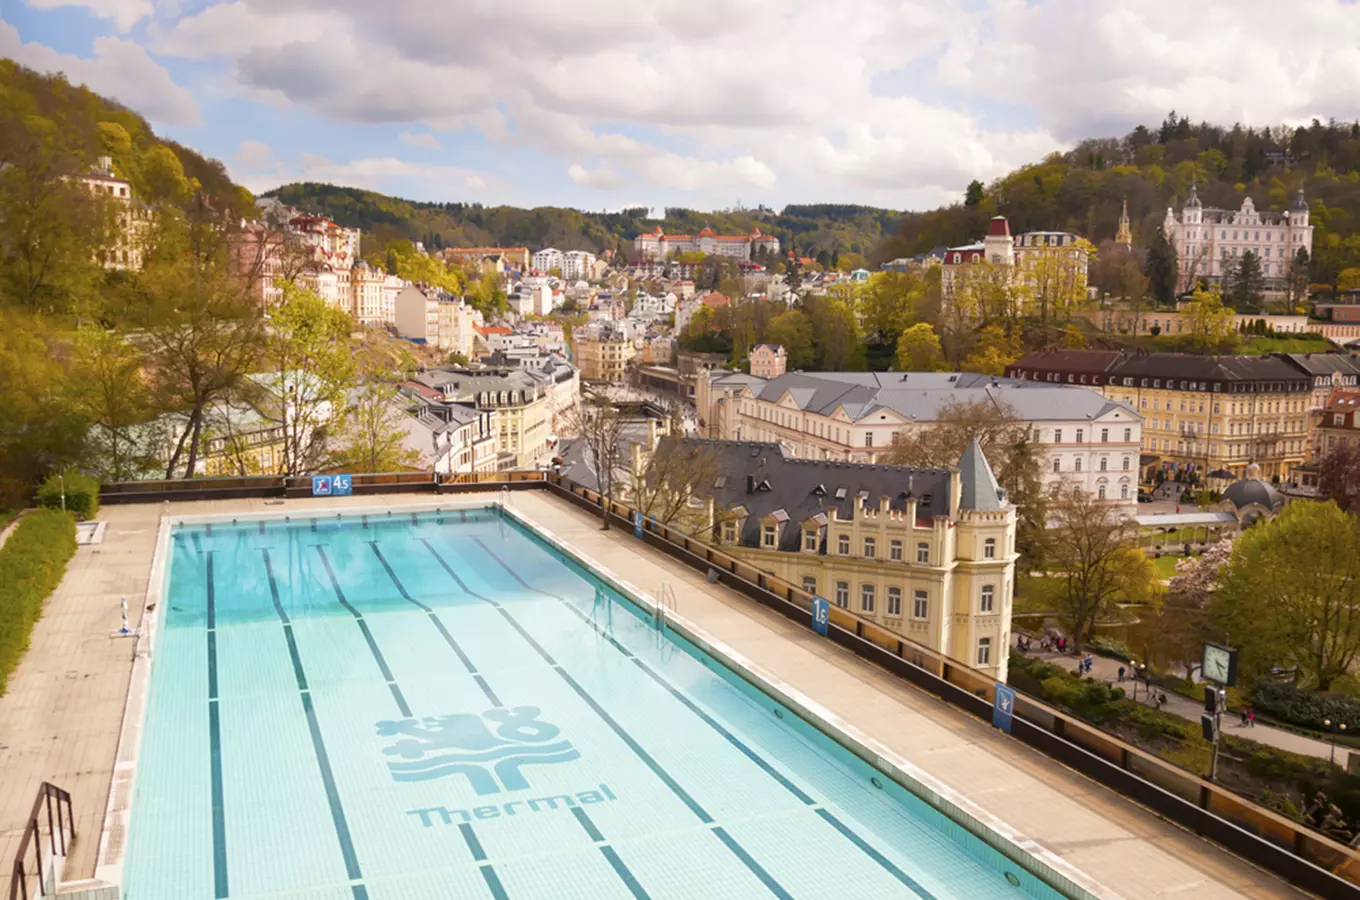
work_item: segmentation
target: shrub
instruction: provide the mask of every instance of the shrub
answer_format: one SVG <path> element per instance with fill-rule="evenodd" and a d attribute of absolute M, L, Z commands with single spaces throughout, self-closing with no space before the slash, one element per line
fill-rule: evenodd
<path fill-rule="evenodd" d="M 1339 694 L 1308 691 L 1284 683 L 1262 680 L 1255 687 L 1252 694 L 1252 702 L 1263 713 L 1279 720 L 1310 729 L 1325 730 L 1324 721 L 1329 719 L 1334 723 L 1346 722 L 1348 730 L 1360 726 L 1360 699 Z"/>
<path fill-rule="evenodd" d="M 1087 644 L 1091 651 L 1100 655 L 1126 662 L 1132 658 L 1133 654 L 1124 642 L 1116 638 L 1103 635 L 1094 636 Z"/>
<path fill-rule="evenodd" d="M 62 509 L 64 496 L 64 508 L 81 520 L 91 519 L 97 514 L 99 507 L 99 495 L 100 485 L 98 479 L 74 471 L 49 476 L 38 490 L 37 497 L 38 505 L 51 509 Z"/>
<path fill-rule="evenodd" d="M 61 580 L 67 563 L 76 549 L 74 519 L 70 514 L 57 511 L 43 510 L 30 513 L 22 519 L 0 551 L 0 696 L 4 693 L 6 681 L 27 648 L 32 627 L 41 616 L 44 600 Z"/>

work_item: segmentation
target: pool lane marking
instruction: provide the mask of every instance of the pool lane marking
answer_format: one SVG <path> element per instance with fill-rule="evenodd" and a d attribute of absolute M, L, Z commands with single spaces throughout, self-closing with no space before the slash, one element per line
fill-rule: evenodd
<path fill-rule="evenodd" d="M 206 559 L 207 652 L 208 676 L 208 702 L 211 785 L 214 897 L 219 899 L 228 897 L 229 887 L 227 867 L 223 767 L 222 761 L 217 666 L 215 596 L 213 550 L 205 553 Z"/>
<path fill-rule="evenodd" d="M 650 900 L 650 896 L 597 827 L 586 811 L 580 807 L 574 807 L 570 810 L 636 900 Z"/>
<path fill-rule="evenodd" d="M 315 546 L 338 601 L 354 618 L 402 715 L 408 718 L 412 716 L 410 708 L 362 614 L 348 602 L 338 581 L 323 545 L 317 544 Z"/>
<path fill-rule="evenodd" d="M 694 815 L 711 828 L 724 844 L 780 900 L 791 900 L 790 896 L 739 844 L 717 825 L 706 809 L 685 790 L 654 757 L 643 748 L 622 725 L 616 720 L 540 645 L 502 604 L 470 589 L 427 539 L 419 538 L 464 592 L 488 603 L 499 611 L 502 616 L 597 715 L 690 810 Z M 629 878 L 624 878 L 625 868 L 616 867 L 616 871 L 628 884 Z"/>
<path fill-rule="evenodd" d="M 591 627 L 613 646 L 764 771 L 830 824 L 848 840 L 896 879 L 925 900 L 935 900 L 934 895 L 915 879 L 895 864 L 858 834 L 776 769 L 767 761 L 671 684 L 668 680 L 623 646 L 611 635 L 605 634 Z M 473 540 L 517 582 L 527 590 L 557 600 L 588 625 L 592 625 L 587 616 L 572 603 L 561 596 L 536 588 L 529 584 L 512 569 L 479 537 L 473 536 Z"/>
<path fill-rule="evenodd" d="M 472 827 L 469 823 L 460 823 L 458 827 L 467 846 L 478 866 L 495 900 L 508 900 L 508 896 Z"/>
<path fill-rule="evenodd" d="M 363 879 L 342 803 L 321 732 L 318 719 L 307 684 L 304 671 L 293 634 L 291 621 L 283 608 L 267 547 L 261 550 L 274 607 L 281 621 L 298 683 L 299 694 L 307 722 L 315 754 L 330 808 L 336 833 L 349 878 L 355 882 Z M 351 885 L 355 900 L 366 900 L 367 892 L 363 885 Z"/>
<path fill-rule="evenodd" d="M 315 544 L 316 548 L 339 603 L 354 616 L 403 716 L 412 717 L 412 713 L 384 657 L 362 615 L 347 599 L 325 551 L 325 545 Z M 470 824 L 462 822 L 460 829 L 474 856 L 479 862 L 482 873 L 495 900 L 507 900 L 508 896 L 501 885 L 492 865 L 486 858 Z M 405 590 L 393 575 L 393 579 L 404 596 L 409 600 Z M 379 552 L 379 557 L 391 576 L 392 571 Z M 435 614 L 427 607 L 423 607 L 433 619 Z M 452 638 L 440 627 L 448 640 Z M 493 701 L 498 707 L 502 704 Z"/>
<path fill-rule="evenodd" d="M 400 594 L 404 599 L 423 610 L 427 614 L 446 642 L 455 653 L 494 707 L 500 707 L 504 705 L 485 679 L 479 672 L 475 665 L 458 643 L 432 608 L 411 596 L 383 555 L 376 540 L 369 540 L 368 543 Z"/>

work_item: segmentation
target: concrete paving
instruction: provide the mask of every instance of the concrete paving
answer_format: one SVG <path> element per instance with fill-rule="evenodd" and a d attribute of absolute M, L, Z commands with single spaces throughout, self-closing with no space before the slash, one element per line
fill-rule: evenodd
<path fill-rule="evenodd" d="M 640 543 L 624 530 L 600 531 L 598 520 L 546 492 L 513 493 L 511 506 L 643 591 L 656 591 L 664 581 L 674 589 L 679 614 L 777 677 L 1080 870 L 1127 898 L 1194 896 L 1203 900 L 1305 896 L 1279 879 L 1160 818 L 832 644 Z M 112 507 L 100 515 L 110 523 L 103 545 L 81 549 L 33 634 L 33 643 L 0 706 L 0 861 L 7 861 L 39 782 L 45 778 L 73 791 L 79 838 L 69 878 L 93 875 L 99 821 L 104 814 L 132 662 L 132 643 L 107 637 L 118 624 L 118 596 L 128 594 L 135 624 L 140 618 L 160 514 L 291 512 L 387 505 L 449 505 L 450 499 L 414 495 L 292 500 L 284 508 L 257 500 Z"/>

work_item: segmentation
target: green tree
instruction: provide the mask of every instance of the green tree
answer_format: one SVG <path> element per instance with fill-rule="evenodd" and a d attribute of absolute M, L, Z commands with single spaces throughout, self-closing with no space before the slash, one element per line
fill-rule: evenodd
<path fill-rule="evenodd" d="M 1287 505 L 1273 520 L 1249 529 L 1238 539 L 1210 608 L 1215 620 L 1240 651 L 1239 664 L 1246 674 L 1257 677 L 1276 666 L 1297 668 L 1300 685 L 1328 691 L 1337 679 L 1350 671 L 1360 651 L 1360 524 L 1354 514 L 1343 512 L 1335 503 L 1297 500 Z"/>
<path fill-rule="evenodd" d="M 1194 351 L 1203 353 L 1229 352 L 1236 343 L 1233 311 L 1225 306 L 1216 287 L 1209 290 L 1195 290 L 1185 311 L 1189 326 L 1188 336 Z"/>
<path fill-rule="evenodd" d="M 1307 248 L 1300 248 L 1290 262 L 1287 274 L 1287 290 L 1290 306 L 1288 312 L 1293 313 L 1297 305 L 1307 301 L 1310 281 L 1310 258 Z"/>
<path fill-rule="evenodd" d="M 84 446 L 88 423 L 69 400 L 69 387 L 52 338 L 50 321 L 0 305 L 0 507 L 15 508 L 26 505 L 30 488 L 50 472 L 77 462 Z"/>
<path fill-rule="evenodd" d="M 74 407 L 91 426 L 85 462 L 87 468 L 102 480 L 121 481 L 145 476 L 156 466 L 155 447 L 148 423 L 153 417 L 152 396 L 142 373 L 145 357 L 140 348 L 120 333 L 89 325 L 77 331 L 70 356 L 69 396 Z"/>
<path fill-rule="evenodd" d="M 895 361 L 897 370 L 903 372 L 921 372 L 940 371 L 944 366 L 944 355 L 940 340 L 934 329 L 927 323 L 919 323 L 902 332 L 897 341 Z"/>
<path fill-rule="evenodd" d="M 785 349 L 787 356 L 787 367 L 792 370 L 810 368 L 815 359 L 812 325 L 807 315 L 800 309 L 793 308 L 780 313 L 771 320 L 766 330 L 765 342 L 782 345 Z"/>
<path fill-rule="evenodd" d="M 404 471 L 416 468 L 420 462 L 420 451 L 405 445 L 406 431 L 404 427 L 409 416 L 402 408 L 402 396 L 397 386 L 384 372 L 367 372 L 351 396 L 345 413 L 336 430 L 339 446 L 333 462 L 348 471 L 366 473 Z"/>
<path fill-rule="evenodd" d="M 973 180 L 968 185 L 966 190 L 964 204 L 970 207 L 975 207 L 981 204 L 984 193 L 984 185 L 978 180 Z"/>
<path fill-rule="evenodd" d="M 1040 247 L 1026 254 L 1019 285 L 1027 295 L 1027 305 L 1038 314 L 1041 327 L 1046 334 L 1051 323 L 1060 324 L 1068 319 L 1073 311 L 1086 301 L 1087 293 L 1087 265 L 1096 261 L 1097 250 L 1089 241 L 1080 238 L 1076 243 L 1061 247 Z"/>
<path fill-rule="evenodd" d="M 1078 652 L 1092 635 L 1097 622 L 1111 614 L 1118 605 L 1127 603 L 1159 605 L 1162 593 L 1161 579 L 1151 561 L 1137 545 L 1137 525 L 1116 507 L 1077 487 L 1054 490 L 1050 501 L 1048 526 L 1045 532 L 1045 567 L 1062 581 L 1063 589 L 1059 597 L 1060 606 Z"/>
<path fill-rule="evenodd" d="M 273 393 L 283 431 L 281 474 L 298 475 L 314 471 L 326 461 L 328 435 L 341 418 L 357 378 L 354 356 L 347 340 L 353 324 L 347 314 L 331 306 L 310 290 L 291 284 L 283 284 L 281 301 L 273 314 L 265 358 L 272 371 L 257 378 Z"/>
<path fill-rule="evenodd" d="M 1251 314 L 1260 312 L 1263 304 L 1265 285 L 1265 280 L 1260 260 L 1252 251 L 1248 250 L 1232 265 L 1228 277 L 1227 300 L 1237 312 Z"/>
<path fill-rule="evenodd" d="M 857 315 L 849 303 L 831 296 L 821 297 L 811 296 L 805 299 L 803 308 L 811 320 L 816 358 L 816 368 L 826 371 L 843 370 L 863 370 L 866 366 L 866 353 L 860 334 Z"/>
<path fill-rule="evenodd" d="M 1143 270 L 1148 280 L 1148 288 L 1155 301 L 1165 305 L 1170 304 L 1175 301 L 1178 273 L 1177 254 L 1166 234 L 1163 226 L 1159 225 L 1148 248 Z"/>
<path fill-rule="evenodd" d="M 922 278 L 913 273 L 883 272 L 872 275 L 859 296 L 858 313 L 867 335 L 884 344 L 895 345 L 899 335 L 908 327 L 920 320 L 925 301 L 926 287 Z"/>

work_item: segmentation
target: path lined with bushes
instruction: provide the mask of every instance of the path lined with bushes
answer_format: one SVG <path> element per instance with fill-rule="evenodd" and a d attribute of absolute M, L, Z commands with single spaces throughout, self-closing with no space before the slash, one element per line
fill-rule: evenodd
<path fill-rule="evenodd" d="M 4 695 L 7 680 L 26 650 L 33 627 L 42 614 L 44 601 L 60 582 L 66 570 L 66 566 L 76 549 L 74 517 L 67 513 L 44 509 L 30 512 L 19 521 L 0 548 L 0 696 Z"/>
<path fill-rule="evenodd" d="M 1258 722 L 1254 727 L 1241 728 L 1239 717 L 1225 712 L 1223 720 L 1223 733 L 1245 738 L 1283 750 L 1328 759 L 1332 751 L 1331 744 Z M 1170 690 L 1154 688 L 1168 697 L 1162 711 L 1190 720 L 1198 731 L 1203 705 Z M 1091 677 L 1123 687 L 1132 697 L 1134 683 L 1127 681 L 1121 685 L 1117 682 L 1118 669 L 1123 663 L 1117 660 L 1093 655 Z M 1058 665 L 1072 671 L 1077 670 L 1078 658 L 1064 654 L 1044 652 L 1025 654 Z M 1346 767 L 1349 751 L 1343 744 L 1336 747 L 1336 759 L 1339 766 Z M 1139 686 L 1139 700 L 1144 698 L 1144 689 Z"/>

